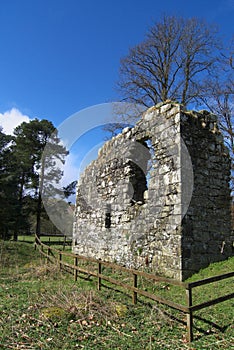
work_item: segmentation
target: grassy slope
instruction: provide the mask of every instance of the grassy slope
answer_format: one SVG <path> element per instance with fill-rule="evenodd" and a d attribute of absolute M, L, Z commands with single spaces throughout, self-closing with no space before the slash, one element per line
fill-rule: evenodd
<path fill-rule="evenodd" d="M 9 242 L 4 244 L 0 241 L 0 349 L 90 349 L 137 349 L 233 349 L 234 340 L 233 313 L 234 299 L 230 300 L 196 313 L 195 323 L 195 341 L 190 345 L 185 341 L 186 329 L 184 316 L 155 303 L 147 304 L 141 298 L 136 307 L 131 304 L 131 298 L 110 288 L 102 288 L 101 292 L 96 291 L 96 279 L 85 280 L 80 278 L 75 284 L 70 275 L 63 274 L 53 266 L 47 266 L 30 244 Z M 232 280 L 197 288 L 194 294 L 194 301 L 199 302 L 233 290 L 233 278 Z M 217 263 L 195 275 L 189 280 L 195 280 L 234 270 L 234 257 L 225 262 Z M 167 293 L 173 300 L 181 300 L 181 296 L 178 290 L 161 285 L 152 287 L 154 291 L 163 294 Z M 169 318 L 168 311 L 173 316 Z"/>

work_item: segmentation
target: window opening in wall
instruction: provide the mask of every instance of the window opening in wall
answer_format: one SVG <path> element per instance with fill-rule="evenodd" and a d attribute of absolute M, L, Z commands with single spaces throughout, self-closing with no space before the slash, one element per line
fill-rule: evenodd
<path fill-rule="evenodd" d="M 111 206 L 110 204 L 106 204 L 105 211 L 105 228 L 110 228 L 111 226 Z"/>
<path fill-rule="evenodd" d="M 133 189 L 133 195 L 131 200 L 131 204 L 134 205 L 135 203 L 140 204 L 144 204 L 145 201 L 144 196 L 145 191 L 148 189 L 147 181 L 147 177 L 149 173 L 148 169 L 150 162 L 151 156 L 149 147 L 146 141 L 142 140 L 143 141 L 138 141 L 133 144 L 131 149 L 128 151 L 131 156 L 129 161 L 130 171 L 130 181 L 132 185 Z"/>

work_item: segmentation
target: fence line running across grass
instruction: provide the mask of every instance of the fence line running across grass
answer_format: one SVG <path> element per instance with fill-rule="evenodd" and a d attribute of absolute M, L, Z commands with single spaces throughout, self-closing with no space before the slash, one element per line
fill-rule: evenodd
<path fill-rule="evenodd" d="M 40 253 L 49 261 L 58 264 L 61 270 L 63 266 L 73 270 L 74 280 L 77 281 L 78 277 L 78 273 L 86 274 L 97 278 L 97 287 L 100 291 L 102 283 L 102 280 L 108 281 L 112 284 L 119 286 L 127 290 L 132 292 L 132 300 L 133 304 L 136 304 L 138 295 L 141 295 L 155 301 L 168 306 L 187 315 L 187 333 L 189 342 L 193 342 L 193 313 L 197 311 L 230 299 L 234 297 L 234 293 L 227 294 L 225 295 L 209 301 L 194 305 L 192 296 L 193 294 L 193 289 L 199 286 L 203 286 L 215 282 L 234 277 L 234 272 L 224 274 L 189 283 L 188 283 L 166 278 L 145 272 L 124 267 L 113 263 L 100 260 L 62 251 L 42 243 L 40 239 L 35 235 L 35 249 L 38 248 Z M 185 297 L 186 305 L 183 305 L 153 294 L 145 290 L 138 288 L 138 277 L 142 277 L 155 282 L 164 283 L 180 287 L 185 290 Z M 132 285 L 128 284 L 103 274 L 103 267 L 111 268 L 112 270 L 124 272 L 132 276 Z M 93 263 L 97 265 L 95 271 L 79 266 L 79 262 Z M 63 260 L 63 256 L 73 258 L 74 263 L 71 264 Z"/>

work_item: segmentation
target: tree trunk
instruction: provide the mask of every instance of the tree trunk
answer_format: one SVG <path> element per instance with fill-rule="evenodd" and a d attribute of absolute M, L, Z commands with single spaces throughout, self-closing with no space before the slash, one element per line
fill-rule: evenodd
<path fill-rule="evenodd" d="M 25 174 L 23 173 L 21 178 L 19 192 L 19 197 L 18 201 L 19 203 L 19 211 L 17 215 L 16 220 L 14 227 L 14 232 L 13 239 L 14 241 L 18 241 L 18 232 L 20 224 L 20 217 L 22 214 L 22 207 L 23 193 L 25 181 Z"/>
<path fill-rule="evenodd" d="M 13 239 L 14 241 L 18 241 L 18 231 L 16 228 L 14 231 Z"/>
<path fill-rule="evenodd" d="M 36 229 L 36 233 L 38 237 L 39 238 L 40 238 L 41 230 L 41 218 L 42 202 L 41 193 L 39 192 L 37 207 L 37 214 Z"/>

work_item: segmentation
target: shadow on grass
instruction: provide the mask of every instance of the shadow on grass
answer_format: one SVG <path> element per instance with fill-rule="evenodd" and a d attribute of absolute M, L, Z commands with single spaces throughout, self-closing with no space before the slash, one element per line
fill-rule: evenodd
<path fill-rule="evenodd" d="M 231 323 L 221 327 L 216 323 L 204 318 L 197 315 L 193 315 L 193 319 L 196 320 L 201 321 L 205 324 L 210 326 L 214 329 L 209 329 L 208 331 L 201 326 L 193 325 L 193 330 L 195 330 L 202 334 L 198 336 L 193 340 L 198 340 L 209 334 L 216 334 L 218 330 L 218 332 L 225 333 L 225 331 L 233 324 Z M 181 325 L 185 327 L 187 326 L 187 322 L 184 320 L 174 315 L 168 311 L 164 309 L 166 306 L 159 303 L 153 301 L 151 302 L 145 300 L 139 299 L 138 298 L 137 303 L 141 305 L 146 306 L 153 308 L 155 304 L 156 305 L 160 307 L 160 312 L 171 321 L 176 322 Z M 102 283 L 103 284 L 101 286 L 105 289 L 110 290 L 122 296 L 127 297 L 130 301 L 132 297 L 132 296 L 124 291 L 106 284 Z M 82 280 L 87 280 L 91 281 L 92 279 L 90 275 L 86 277 L 84 276 L 80 276 L 78 277 L 84 279 Z"/>

